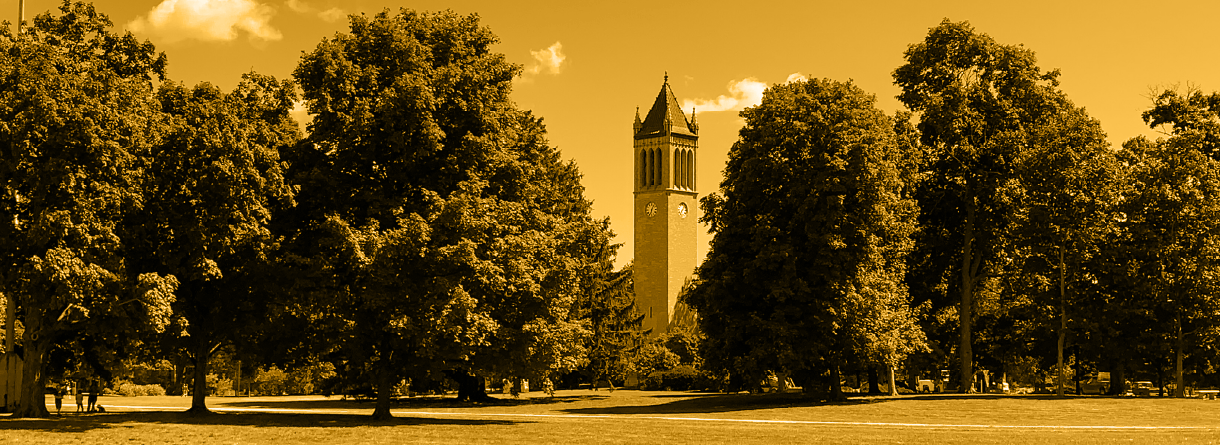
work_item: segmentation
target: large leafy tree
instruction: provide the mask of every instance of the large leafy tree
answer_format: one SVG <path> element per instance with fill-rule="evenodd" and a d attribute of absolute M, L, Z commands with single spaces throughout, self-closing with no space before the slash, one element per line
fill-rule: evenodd
<path fill-rule="evenodd" d="M 634 308 L 635 297 L 633 283 L 633 265 L 629 264 L 618 271 L 613 271 L 610 257 L 606 256 L 604 261 L 592 268 L 589 280 L 591 291 L 586 293 L 577 307 L 578 317 L 589 320 L 591 332 L 586 373 L 592 380 L 595 387 L 602 378 L 611 383 L 625 380 L 632 366 L 632 355 L 644 342 L 644 333 L 641 328 L 643 316 Z"/>
<path fill-rule="evenodd" d="M 300 139 L 300 129 L 289 114 L 296 96 L 294 84 L 254 73 L 247 74 L 233 91 L 226 93 L 205 82 L 193 88 L 167 81 L 157 93 L 161 112 L 166 115 L 166 134 L 152 149 L 153 160 L 148 169 L 147 204 L 144 215 L 134 220 L 141 224 L 138 243 L 142 267 L 174 274 L 180 283 L 175 306 L 177 324 L 162 340 L 185 350 L 195 363 L 191 413 L 206 412 L 208 361 L 214 351 L 252 333 L 259 320 L 265 319 L 268 291 L 262 287 L 269 262 L 269 251 L 277 247 L 268 227 L 274 210 L 290 207 L 293 195 L 285 180 L 278 150 L 295 144 Z"/>
<path fill-rule="evenodd" d="M 1220 93 L 1214 92 L 1209 94 L 1194 86 L 1187 86 L 1184 91 L 1174 88 L 1166 88 L 1155 94 L 1152 107 L 1141 114 L 1143 121 L 1152 128 L 1163 128 L 1166 134 L 1182 136 L 1190 135 L 1192 148 L 1214 159 L 1220 158 Z"/>
<path fill-rule="evenodd" d="M 1184 361 L 1195 351 L 1215 337 L 1220 321 L 1215 315 L 1220 308 L 1220 290 L 1214 284 L 1220 257 L 1220 207 L 1216 205 L 1220 186 L 1217 176 L 1220 166 L 1216 161 L 1217 125 L 1216 94 L 1205 95 L 1193 88 L 1182 94 L 1169 89 L 1156 96 L 1152 108 L 1143 114 L 1144 122 L 1153 127 L 1166 128 L 1170 137 L 1153 142 L 1140 137 L 1127 142 L 1124 153 L 1130 166 L 1132 186 L 1125 203 L 1129 241 L 1129 274 L 1139 278 L 1134 289 L 1140 310 L 1152 316 L 1152 321 L 1136 324 L 1151 328 L 1140 334 L 1144 349 L 1171 351 L 1175 395 L 1181 397 L 1184 386 Z"/>
<path fill-rule="evenodd" d="M 1119 180 L 1122 176 L 1116 157 L 1110 150 L 1098 122 L 1062 97 L 1058 113 L 1050 113 L 1030 132 L 1030 149 L 1018 158 L 1019 200 L 1011 243 L 1021 247 L 1015 250 L 1025 255 L 1023 280 L 1031 285 L 1022 289 L 1033 297 L 1027 301 L 1032 305 L 1056 308 L 1058 323 L 1057 355 L 1058 393 L 1062 397 L 1066 378 L 1064 371 L 1064 351 L 1069 325 L 1069 306 L 1088 313 L 1088 307 L 1077 302 L 1076 293 L 1088 291 L 1098 275 L 1088 267 L 1104 245 L 1116 237 L 1116 214 L 1120 196 Z M 1077 319 L 1091 314 L 1075 314 Z"/>
<path fill-rule="evenodd" d="M 86 326 L 128 330 L 129 334 L 146 327 L 159 328 L 166 325 L 175 284 L 174 279 L 151 272 L 142 274 L 127 265 L 124 218 L 146 206 L 144 191 L 150 148 L 156 143 L 161 122 L 150 80 L 164 75 L 165 58 L 148 43 L 111 32 L 111 21 L 87 4 L 63 2 L 58 15 L 43 13 L 19 35 L 0 30 L 0 148 L 0 208 L 4 214 L 0 226 L 0 280 L 25 329 L 22 340 L 24 372 L 17 416 L 48 416 L 42 392 L 47 383 L 43 358 L 52 345 L 85 332 Z"/>
<path fill-rule="evenodd" d="M 685 301 L 699 314 L 699 325 L 705 335 L 701 348 L 706 366 L 757 381 L 765 371 L 790 372 L 829 368 L 836 383 L 840 366 L 850 355 L 873 356 L 893 366 L 907 353 L 922 346 L 923 334 L 914 324 L 904 283 L 905 255 L 911 247 L 917 210 L 905 180 L 913 177 L 914 145 L 898 143 L 894 120 L 875 108 L 874 98 L 853 85 L 823 79 L 772 86 L 766 90 L 762 103 L 741 113 L 747 121 L 731 151 L 720 191 L 703 199 L 704 220 L 715 233 L 708 258 L 698 270 L 699 279 Z"/>
<path fill-rule="evenodd" d="M 388 417 L 391 392 L 401 379 L 447 373 L 462 382 L 462 398 L 485 396 L 478 373 L 526 377 L 577 367 L 584 356 L 589 327 L 570 310 L 584 289 L 579 276 L 596 261 L 608 238 L 606 225 L 591 218 L 574 163 L 561 161 L 558 151 L 547 144 L 541 120 L 516 108 L 509 98 L 512 80 L 521 70 L 490 49 L 497 39 L 472 16 L 406 11 L 351 17 L 350 33 L 337 34 L 303 57 L 295 73 L 313 118 L 309 139 L 292 152 L 294 183 L 301 187 L 293 221 L 292 246 L 309 304 L 301 309 L 328 331 L 348 376 L 372 382 L 378 396 L 374 417 Z"/>
<path fill-rule="evenodd" d="M 956 279 L 947 282 L 947 290 L 956 290 L 960 339 L 957 350 L 961 391 L 970 391 L 973 372 L 972 326 L 977 297 L 987 276 L 994 275 L 999 251 L 1012 209 L 1008 188 L 1017 177 L 1016 162 L 1028 145 L 1029 132 L 1046 114 L 1057 111 L 1057 71 L 1040 72 L 1033 51 L 1017 46 L 1001 45 L 985 34 L 978 33 L 967 23 L 945 21 L 931 29 L 923 42 L 910 45 L 905 53 L 906 63 L 895 70 L 893 76 L 902 93 L 897 98 L 918 116 L 921 141 L 930 151 L 927 167 L 929 175 L 920 192 L 922 241 L 921 254 L 939 261 L 927 264 L 934 269 L 955 271 Z M 952 257 L 940 254 L 952 251 Z"/>

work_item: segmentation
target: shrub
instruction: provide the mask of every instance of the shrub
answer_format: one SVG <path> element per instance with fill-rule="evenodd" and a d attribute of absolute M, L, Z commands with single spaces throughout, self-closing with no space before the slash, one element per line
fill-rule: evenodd
<path fill-rule="evenodd" d="M 277 367 L 273 366 L 266 369 L 259 369 L 254 381 L 257 393 L 264 395 L 281 395 L 286 392 L 288 375 Z"/>
<path fill-rule="evenodd" d="M 160 385 L 156 384 L 140 385 L 124 380 L 119 380 L 115 386 L 115 393 L 122 396 L 162 396 L 166 395 L 165 389 Z"/>
<path fill-rule="evenodd" d="M 672 369 L 680 364 L 680 357 L 669 350 L 663 345 L 655 343 L 649 343 L 638 349 L 634 366 L 635 370 L 645 375 L 650 375 L 655 372 Z"/>
<path fill-rule="evenodd" d="M 312 363 L 299 367 L 295 368 L 288 372 L 287 380 L 285 383 L 285 391 L 290 394 L 312 394 L 323 388 L 323 382 L 331 378 L 336 375 L 333 364 L 326 362 Z"/>
<path fill-rule="evenodd" d="M 711 384 L 711 380 L 692 367 L 687 365 L 681 365 L 669 370 L 656 371 L 648 375 L 642 383 L 643 388 L 647 390 L 682 390 L 707 389 Z"/>
<path fill-rule="evenodd" d="M 221 396 L 228 395 L 233 393 L 233 380 L 226 378 L 222 378 L 216 374 L 210 373 L 206 375 L 206 379 L 208 390 L 208 395 L 215 396 Z"/>

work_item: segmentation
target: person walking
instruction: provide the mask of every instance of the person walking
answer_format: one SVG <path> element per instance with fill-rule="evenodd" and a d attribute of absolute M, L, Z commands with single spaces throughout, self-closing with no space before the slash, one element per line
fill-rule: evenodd
<path fill-rule="evenodd" d="M 78 414 L 84 411 L 85 406 L 84 403 L 84 389 L 81 385 L 81 382 L 77 381 L 73 385 L 73 390 L 75 398 L 76 411 Z"/>
<path fill-rule="evenodd" d="M 67 390 L 65 384 L 60 384 L 55 386 L 54 397 L 55 405 L 57 413 L 57 416 L 62 416 L 61 412 L 62 408 L 63 398 L 66 391 Z"/>
<path fill-rule="evenodd" d="M 97 380 L 92 380 L 89 388 L 87 412 L 94 412 L 100 389 L 99 384 Z"/>

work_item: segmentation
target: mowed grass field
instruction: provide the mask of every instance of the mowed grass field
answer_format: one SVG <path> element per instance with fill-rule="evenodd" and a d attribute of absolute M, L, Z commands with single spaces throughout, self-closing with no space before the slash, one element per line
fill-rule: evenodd
<path fill-rule="evenodd" d="M 446 398 L 420 397 L 399 400 L 394 406 L 394 421 L 371 421 L 372 402 L 320 397 L 209 397 L 215 415 L 188 416 L 180 412 L 190 405 L 186 397 L 101 397 L 108 413 L 77 415 L 71 399 L 65 399 L 65 416 L 33 420 L 0 418 L 0 442 L 25 444 L 122 443 L 240 444 L 489 443 L 635 443 L 695 444 L 712 443 L 775 444 L 798 443 L 1030 443 L 1220 443 L 1220 401 L 1193 399 L 1081 397 L 1060 399 L 1040 396 L 945 395 L 854 398 L 842 403 L 817 402 L 799 394 L 731 395 L 712 393 L 578 390 L 557 392 L 553 399 L 535 391 L 518 399 L 497 395 L 498 404 L 460 404 Z"/>

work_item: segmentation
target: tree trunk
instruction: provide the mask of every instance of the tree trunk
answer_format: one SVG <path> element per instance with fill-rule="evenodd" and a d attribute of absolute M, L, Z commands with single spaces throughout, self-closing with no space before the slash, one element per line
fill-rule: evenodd
<path fill-rule="evenodd" d="M 1065 375 L 1063 354 L 1065 345 L 1067 316 L 1066 315 L 1065 282 L 1064 269 L 1063 246 L 1060 246 L 1059 253 L 1059 273 L 1060 303 L 1061 315 L 1057 346 L 1058 362 L 1057 366 L 1058 376 L 1057 394 L 1060 398 L 1064 396 Z"/>
<path fill-rule="evenodd" d="M 879 383 L 879 375 L 875 365 L 869 367 L 868 374 L 869 394 L 881 394 Z M 892 387 L 893 382 L 890 382 Z"/>
<path fill-rule="evenodd" d="M 51 345 L 49 340 L 50 336 L 45 334 L 39 335 L 41 329 L 36 323 L 28 326 L 23 336 L 25 347 L 23 351 L 23 364 L 21 387 L 17 409 L 10 418 L 44 418 L 51 417 L 46 407 L 44 389 L 46 385 L 46 376 L 43 372 L 43 360 Z"/>
<path fill-rule="evenodd" d="M 829 397 L 830 401 L 841 401 L 846 400 L 846 396 L 842 393 L 842 385 L 840 372 L 838 364 L 832 364 L 830 366 L 830 376 L 829 380 L 831 385 Z"/>
<path fill-rule="evenodd" d="M 446 376 L 458 383 L 458 401 L 469 402 L 490 402 L 495 400 L 486 393 L 486 383 L 484 378 L 476 374 L 471 373 L 465 370 L 455 370 L 445 370 Z"/>
<path fill-rule="evenodd" d="M 381 368 L 377 373 L 377 382 L 376 386 L 377 396 L 375 409 L 371 417 L 375 420 L 389 420 L 394 417 L 390 411 L 391 397 L 394 389 L 393 374 L 392 369 L 388 366 L 381 366 Z"/>
<path fill-rule="evenodd" d="M 190 414 L 210 414 L 211 412 L 206 405 L 206 398 L 208 391 L 207 380 L 208 368 L 208 364 L 212 350 L 211 342 L 201 339 L 196 340 L 196 348 L 194 360 L 194 367 L 191 398 L 192 396 L 191 408 L 185 411 Z"/>
<path fill-rule="evenodd" d="M 888 392 L 890 396 L 895 396 L 899 395 L 896 384 L 895 367 L 891 365 L 887 365 L 888 380 L 889 390 Z"/>
<path fill-rule="evenodd" d="M 1185 341 L 1184 340 L 1181 320 L 1180 315 L 1175 323 L 1176 336 L 1175 343 L 1175 388 L 1173 392 L 1173 396 L 1179 398 L 1184 397 L 1184 384 L 1183 365 Z"/>
<path fill-rule="evenodd" d="M 908 356 L 906 360 L 906 364 L 908 385 L 908 389 L 919 392 L 918 380 L 922 374 L 923 370 L 917 370 L 914 364 L 914 358 Z"/>
<path fill-rule="evenodd" d="M 1083 365 L 1079 349 L 1079 345 L 1074 346 L 1074 360 L 1076 367 L 1073 378 L 1075 386 L 1075 395 L 1082 395 L 1081 378 L 1083 374 Z"/>
<path fill-rule="evenodd" d="M 960 333 L 959 357 L 960 361 L 960 392 L 965 393 L 973 393 L 972 382 L 973 373 L 972 360 L 972 338 L 971 331 L 972 319 L 974 272 L 971 268 L 976 261 L 973 256 L 974 230 L 976 207 L 974 201 L 972 184 L 973 180 L 967 178 L 967 189 L 965 195 L 967 214 L 966 222 L 963 229 L 962 267 L 961 276 L 962 281 L 959 311 Z"/>
<path fill-rule="evenodd" d="M 1125 366 L 1123 360 L 1119 359 L 1114 362 L 1115 364 L 1110 386 L 1110 395 L 1121 395 L 1125 394 L 1127 389 L 1126 384 Z"/>

